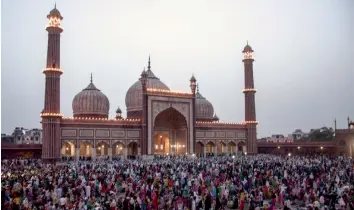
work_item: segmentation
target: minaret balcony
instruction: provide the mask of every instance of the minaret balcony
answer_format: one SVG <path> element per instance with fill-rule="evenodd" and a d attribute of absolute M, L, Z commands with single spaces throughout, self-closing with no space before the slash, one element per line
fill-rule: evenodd
<path fill-rule="evenodd" d="M 43 71 L 43 73 L 50 72 L 56 72 L 62 74 L 63 72 L 63 70 L 59 68 L 44 68 Z"/>
<path fill-rule="evenodd" d="M 248 124 L 257 124 L 255 125 L 259 124 L 259 121 L 246 121 L 243 123 Z"/>
<path fill-rule="evenodd" d="M 40 116 L 43 117 L 63 117 L 64 115 L 60 113 L 41 113 Z"/>
<path fill-rule="evenodd" d="M 244 93 L 253 92 L 253 93 L 257 92 L 257 89 L 251 88 L 245 88 L 247 89 L 243 89 L 242 92 Z"/>

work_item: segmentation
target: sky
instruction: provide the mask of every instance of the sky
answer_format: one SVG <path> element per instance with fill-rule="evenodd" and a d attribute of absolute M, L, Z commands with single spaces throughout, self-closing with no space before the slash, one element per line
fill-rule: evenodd
<path fill-rule="evenodd" d="M 243 1 L 239 0 L 137 0 L 133 1 L 113 0 L 56 0 L 56 6 L 64 18 L 62 24 L 64 31 L 61 36 L 61 67 L 64 71 L 61 80 L 61 112 L 67 117 L 72 116 L 72 98 L 89 84 L 91 71 L 94 83 L 110 100 L 110 116 L 114 118 L 116 107 L 121 106 L 124 117 L 126 113 L 125 94 L 129 87 L 136 82 L 147 63 L 150 53 L 153 72 L 172 90 L 181 91 L 190 91 L 189 80 L 193 73 L 198 81 L 201 94 L 213 104 L 216 113 L 222 121 L 240 122 L 244 120 L 244 97 L 242 90 L 244 83 L 244 72 L 241 52 L 247 40 L 254 50 L 254 78 L 256 90 L 256 111 L 258 123 L 258 137 L 264 137 L 273 134 L 288 134 L 299 128 L 304 131 L 325 126 L 334 127 L 334 119 L 337 118 L 337 128 L 345 128 L 348 115 L 354 120 L 354 63 L 354 0 L 335 1 L 331 0 L 266 0 Z M 48 36 L 45 28 L 49 11 L 54 8 L 55 1 L 47 0 L 2 0 L 1 15 L 1 132 L 11 134 L 15 127 L 36 128 L 41 127 L 39 115 L 44 106 L 44 76 L 42 71 L 46 63 L 47 40 Z"/>

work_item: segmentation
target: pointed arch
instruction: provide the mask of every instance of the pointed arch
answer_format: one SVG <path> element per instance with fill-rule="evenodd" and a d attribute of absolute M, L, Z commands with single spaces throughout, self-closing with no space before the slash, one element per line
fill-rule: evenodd
<path fill-rule="evenodd" d="M 62 145 L 61 155 L 63 156 L 67 156 L 68 158 L 68 156 L 73 157 L 75 156 L 75 144 L 71 141 L 67 140 L 69 141 L 64 141 Z"/>

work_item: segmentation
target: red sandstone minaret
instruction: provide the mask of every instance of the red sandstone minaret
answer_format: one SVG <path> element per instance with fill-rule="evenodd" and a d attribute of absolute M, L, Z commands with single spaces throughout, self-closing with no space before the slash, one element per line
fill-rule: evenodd
<path fill-rule="evenodd" d="M 63 18 L 60 13 L 55 7 L 53 10 L 51 10 L 48 16 L 49 22 L 46 28 L 48 32 L 48 40 L 47 59 L 46 68 L 42 70 L 45 75 L 45 99 L 44 108 L 41 114 L 42 120 L 43 133 L 42 154 L 42 159 L 47 162 L 55 162 L 60 156 L 60 149 L 61 145 L 60 138 L 60 123 L 62 115 L 60 113 L 60 78 L 62 71 L 60 68 L 60 35 L 63 30 L 61 27 L 61 21 Z"/>
<path fill-rule="evenodd" d="M 245 76 L 245 88 L 243 91 L 245 95 L 245 121 L 247 128 L 247 151 L 249 154 L 253 154 L 257 153 L 257 147 L 256 143 L 257 137 L 257 126 L 258 122 L 256 121 L 255 98 L 256 89 L 254 88 L 253 69 L 253 63 L 254 61 L 252 53 L 253 53 L 251 46 L 249 46 L 247 41 L 247 44 L 242 52 L 244 55 L 243 60 L 244 64 Z"/>

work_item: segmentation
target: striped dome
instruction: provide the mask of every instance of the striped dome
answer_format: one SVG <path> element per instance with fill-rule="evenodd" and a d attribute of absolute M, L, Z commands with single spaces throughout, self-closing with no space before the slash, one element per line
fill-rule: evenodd
<path fill-rule="evenodd" d="M 74 97 L 72 104 L 73 112 L 74 117 L 94 117 L 107 118 L 109 114 L 109 110 L 110 106 L 109 101 L 106 95 L 104 94 L 98 89 L 94 85 L 91 80 L 90 84 L 84 89 Z"/>
<path fill-rule="evenodd" d="M 217 120 L 214 118 L 214 110 L 213 106 L 206 98 L 201 95 L 198 87 L 196 95 L 196 117 L 197 121 L 213 121 Z"/>

